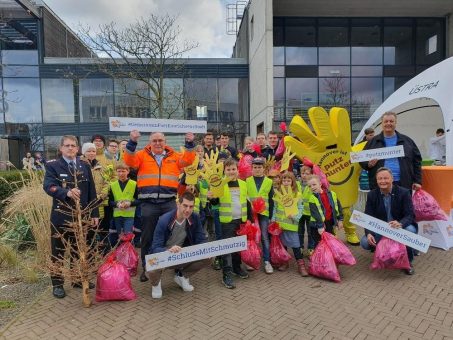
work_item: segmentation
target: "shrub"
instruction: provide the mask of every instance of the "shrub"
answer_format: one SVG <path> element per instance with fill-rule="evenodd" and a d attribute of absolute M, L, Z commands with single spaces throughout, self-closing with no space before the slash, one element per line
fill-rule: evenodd
<path fill-rule="evenodd" d="M 1 216 L 5 207 L 5 199 L 11 196 L 14 192 L 22 187 L 26 181 L 30 180 L 30 175 L 27 171 L 23 170 L 13 170 L 9 171 L 0 171 L 0 214 Z"/>

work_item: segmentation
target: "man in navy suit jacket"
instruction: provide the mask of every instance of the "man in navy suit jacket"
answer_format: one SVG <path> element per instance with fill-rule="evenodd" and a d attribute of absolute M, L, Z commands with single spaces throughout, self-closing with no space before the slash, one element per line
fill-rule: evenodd
<path fill-rule="evenodd" d="M 410 190 L 393 184 L 393 176 L 391 170 L 382 166 L 376 172 L 376 177 L 378 188 L 372 190 L 368 193 L 367 198 L 365 213 L 378 219 L 388 222 L 390 227 L 395 228 L 402 228 L 413 233 L 417 233 L 417 225 L 415 222 L 415 217 Z M 365 229 L 365 234 L 361 240 L 361 246 L 367 250 L 373 250 L 383 235 L 380 235 Z M 406 247 L 408 253 L 409 261 L 412 267 L 405 272 L 409 275 L 414 275 L 414 270 L 412 266 L 413 252 L 412 248 Z"/>
<path fill-rule="evenodd" d="M 62 234 L 68 241 L 73 242 L 71 233 L 66 232 L 67 223 L 73 221 L 70 209 L 68 207 L 75 207 L 75 201 L 79 199 L 82 210 L 97 199 L 94 181 L 89 164 L 80 160 L 77 156 L 78 148 L 78 141 L 76 137 L 68 135 L 61 138 L 60 146 L 61 158 L 47 162 L 43 188 L 48 195 L 52 196 L 53 200 L 50 221 L 52 225 L 52 236 L 55 234 Z M 65 251 L 62 239 L 59 237 L 51 237 L 51 242 L 52 260 L 55 261 L 63 257 Z M 65 298 L 65 293 L 63 286 L 64 280 L 61 276 L 53 274 L 51 277 L 53 288 L 53 295 L 58 298 Z M 93 220 L 93 225 L 97 225 L 99 221 L 99 216 L 97 205 L 93 203 L 93 208 L 91 211 L 91 217 Z"/>

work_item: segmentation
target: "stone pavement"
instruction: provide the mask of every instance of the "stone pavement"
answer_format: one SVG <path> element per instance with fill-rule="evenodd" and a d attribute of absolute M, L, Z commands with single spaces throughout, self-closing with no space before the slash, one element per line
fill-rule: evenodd
<path fill-rule="evenodd" d="M 195 292 L 185 293 L 173 282 L 170 270 L 165 273 L 163 283 L 164 298 L 154 301 L 150 296 L 150 283 L 142 284 L 135 277 L 133 284 L 139 297 L 136 301 L 97 303 L 89 309 L 82 308 L 79 290 L 67 288 L 68 296 L 62 300 L 53 299 L 49 289 L 32 306 L 0 331 L 0 338 L 9 339 L 192 339 L 448 339 L 453 339 L 453 252 L 431 248 L 429 252 L 415 259 L 416 274 L 411 277 L 399 271 L 384 270 L 372 271 L 368 269 L 373 254 L 352 247 L 358 262 L 354 267 L 340 266 L 342 283 L 334 283 L 314 278 L 303 278 L 298 275 L 293 262 L 289 271 L 267 275 L 262 272 L 253 272 L 248 280 L 237 279 L 237 289 L 229 290 L 222 286 L 220 272 L 207 268 L 198 273 L 191 281 L 195 287 Z"/>

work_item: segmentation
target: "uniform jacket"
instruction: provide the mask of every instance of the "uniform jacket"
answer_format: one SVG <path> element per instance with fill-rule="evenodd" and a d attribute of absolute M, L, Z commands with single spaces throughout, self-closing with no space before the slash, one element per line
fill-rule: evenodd
<path fill-rule="evenodd" d="M 153 238 L 151 253 L 157 253 L 162 252 L 167 250 L 166 244 L 171 235 L 173 225 L 175 221 L 176 217 L 176 209 L 175 209 L 161 216 L 160 217 L 156 226 Z M 186 224 L 186 230 L 187 234 L 186 239 L 183 246 L 185 247 L 188 246 L 195 245 L 207 242 L 206 235 L 201 224 L 200 218 L 198 214 L 192 213 Z"/>
<path fill-rule="evenodd" d="M 46 163 L 46 170 L 43 185 L 45 192 L 49 195 L 53 197 L 53 202 L 50 220 L 53 225 L 62 225 L 69 221 L 73 221 L 71 217 L 56 210 L 66 210 L 64 203 L 74 206 L 74 200 L 66 196 L 68 191 L 75 187 L 73 175 L 70 171 L 67 162 L 62 158 L 55 160 L 51 160 Z M 97 200 L 96 190 L 90 166 L 88 163 L 77 158 L 76 162 L 77 170 L 77 186 L 81 192 L 80 202 L 83 210 L 90 202 Z M 97 208 L 92 210 L 91 217 L 99 217 L 99 213 Z"/>
<path fill-rule="evenodd" d="M 415 222 L 415 216 L 413 208 L 412 199 L 410 190 L 393 184 L 391 194 L 391 212 L 393 219 L 401 223 L 403 228 L 405 228 L 410 225 L 414 225 L 417 229 L 417 225 Z M 387 221 L 387 215 L 382 194 L 379 188 L 372 190 L 368 193 L 366 202 L 365 213 L 378 219 L 385 221 Z M 365 229 L 365 233 L 368 235 L 369 231 Z"/>
<path fill-rule="evenodd" d="M 411 138 L 396 131 L 397 139 L 396 146 L 403 145 L 405 156 L 398 158 L 400 169 L 400 180 L 401 186 L 411 190 L 413 183 L 417 183 L 422 184 L 421 163 L 422 158 L 419 150 L 416 144 Z M 360 164 L 362 168 L 368 171 L 370 189 L 374 189 L 377 188 L 376 175 L 376 171 L 385 164 L 385 160 L 378 160 L 377 164 L 373 168 L 368 168 L 368 162 L 361 162 Z M 383 132 L 377 135 L 366 144 L 364 150 L 386 147 Z"/>

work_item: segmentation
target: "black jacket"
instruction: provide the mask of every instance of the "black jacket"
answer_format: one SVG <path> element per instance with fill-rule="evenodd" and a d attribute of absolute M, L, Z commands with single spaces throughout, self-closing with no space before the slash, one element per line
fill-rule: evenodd
<path fill-rule="evenodd" d="M 417 225 L 415 222 L 415 216 L 413 208 L 412 199 L 410 190 L 397 185 L 393 185 L 391 193 L 391 212 L 393 219 L 401 223 L 403 228 L 405 228 L 410 225 L 414 225 L 417 229 Z M 383 221 L 387 221 L 387 215 L 382 194 L 379 188 L 372 190 L 367 194 L 367 198 L 365 210 L 365 214 L 367 214 Z M 365 234 L 369 234 L 369 231 L 365 229 Z"/>
<path fill-rule="evenodd" d="M 422 184 L 421 161 L 422 161 L 421 154 L 416 144 L 411 138 L 396 131 L 397 139 L 396 145 L 403 145 L 405 157 L 398 157 L 400 169 L 400 180 L 401 186 L 411 190 L 413 183 Z M 377 189 L 376 174 L 377 169 L 384 166 L 385 160 L 378 160 L 378 161 L 374 167 L 368 168 L 368 161 L 359 163 L 362 168 L 368 171 L 370 189 Z M 383 132 L 377 135 L 366 144 L 364 150 L 380 148 L 386 147 Z"/>
<path fill-rule="evenodd" d="M 53 225 L 63 225 L 67 222 L 72 221 L 72 217 L 57 210 L 68 211 L 64 203 L 74 206 L 74 201 L 67 196 L 68 191 L 75 187 L 74 178 L 70 171 L 67 162 L 62 158 L 46 162 L 46 170 L 44 179 L 43 188 L 47 194 L 53 197 L 53 202 L 50 220 Z M 77 186 L 81 192 L 80 201 L 82 209 L 88 206 L 91 201 L 95 205 L 97 199 L 95 186 L 89 163 L 77 158 L 76 162 L 77 168 Z M 91 217 L 99 217 L 98 208 L 92 209 Z"/>

